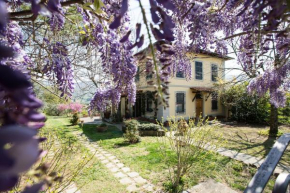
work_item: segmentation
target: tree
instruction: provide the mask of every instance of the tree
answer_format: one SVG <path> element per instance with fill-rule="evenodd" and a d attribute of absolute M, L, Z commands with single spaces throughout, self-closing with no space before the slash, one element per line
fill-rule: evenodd
<path fill-rule="evenodd" d="M 146 70 L 153 71 L 156 81 L 157 93 L 161 99 L 162 103 L 166 104 L 166 98 L 168 79 L 174 70 L 182 70 L 188 73 L 188 58 L 182 57 L 189 48 L 195 51 L 214 50 L 222 55 L 227 53 L 226 42 L 236 37 L 240 37 L 239 59 L 249 77 L 253 78 L 248 87 L 249 91 L 263 95 L 269 91 L 271 104 L 277 107 L 285 103 L 284 90 L 289 88 L 288 71 L 290 65 L 288 61 L 289 56 L 288 19 L 289 5 L 286 0 L 279 1 L 273 0 L 246 0 L 243 5 L 237 0 L 221 0 L 210 2 L 175 0 L 149 0 L 151 19 L 147 18 L 143 0 L 138 1 L 143 23 L 131 24 L 127 13 L 128 9 L 128 0 L 119 1 L 115 0 L 69 0 L 60 2 L 56 0 L 39 1 L 33 0 L 24 1 L 0 0 L 0 102 L 1 130 L 0 128 L 1 159 L 5 160 L 7 171 L 4 173 L 0 172 L 1 187 L 0 191 L 10 190 L 17 182 L 18 174 L 28 169 L 36 161 L 38 154 L 38 141 L 35 137 L 36 131 L 30 128 L 42 128 L 45 117 L 36 111 L 41 107 L 41 102 L 36 98 L 32 88 L 31 81 L 36 82 L 40 80 L 48 81 L 57 86 L 63 97 L 71 97 L 74 87 L 74 76 L 84 72 L 74 73 L 74 66 L 87 70 L 88 77 L 97 88 L 94 97 L 90 104 L 91 110 L 96 109 L 100 110 L 105 109 L 107 105 L 118 106 L 122 94 L 127 94 L 130 103 L 134 103 L 136 96 L 135 76 L 137 71 L 136 60 L 140 60 L 147 55 L 143 52 L 134 57 L 134 50 L 142 47 L 145 41 L 149 46 L 151 55 L 146 62 Z M 24 148 L 23 143 L 30 143 L 30 147 L 20 152 L 34 152 L 29 156 L 25 156 L 22 167 L 16 167 L 13 161 L 21 160 L 23 154 L 15 154 L 14 158 L 8 150 L 4 148 L 7 143 L 14 143 L 15 147 Z M 82 63 L 95 57 L 100 59 L 101 63 Z M 101 73 L 91 73 L 101 65 Z M 44 182 L 37 184 L 32 188 L 40 189 Z M 221 30 L 225 37 L 220 38 L 216 35 Z M 135 35 L 132 39 L 133 29 L 127 26 L 135 26 Z M 187 32 L 190 38 L 187 44 Z M 141 28 L 145 29 L 144 35 Z M 189 79 L 191 74 L 186 74 Z M 88 52 L 92 54 L 81 54 Z"/>
<path fill-rule="evenodd" d="M 219 94 L 222 104 L 228 108 L 231 113 L 230 118 L 233 120 L 243 122 L 260 123 L 264 124 L 269 122 L 269 116 L 268 114 L 270 110 L 270 105 L 268 96 L 259 97 L 258 95 L 254 94 L 249 94 L 247 91 L 247 87 L 248 83 L 240 83 L 242 84 L 228 85 L 228 88 L 222 90 Z"/>

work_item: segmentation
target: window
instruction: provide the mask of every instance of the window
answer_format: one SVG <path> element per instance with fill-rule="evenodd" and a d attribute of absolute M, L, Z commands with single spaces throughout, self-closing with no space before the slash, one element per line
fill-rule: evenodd
<path fill-rule="evenodd" d="M 176 77 L 180 78 L 184 78 L 184 72 L 182 71 L 177 71 L 176 73 Z"/>
<path fill-rule="evenodd" d="M 147 81 L 148 79 L 152 79 L 152 72 L 148 73 L 147 73 L 146 77 Z"/>
<path fill-rule="evenodd" d="M 149 112 L 153 112 L 152 103 L 153 105 L 153 94 L 151 92 L 147 92 L 146 97 L 147 101 L 146 99 L 146 111 Z"/>
<path fill-rule="evenodd" d="M 137 72 L 135 78 L 135 80 L 136 82 L 140 80 L 140 67 L 138 65 Z"/>
<path fill-rule="evenodd" d="M 185 93 L 176 93 L 176 113 L 185 113 Z"/>
<path fill-rule="evenodd" d="M 212 93 L 211 98 L 212 107 L 212 111 L 214 111 L 218 110 L 218 94 L 216 93 Z"/>
<path fill-rule="evenodd" d="M 216 64 L 212 64 L 211 69 L 212 79 L 211 77 L 212 81 L 216 82 L 218 77 L 218 66 Z"/>
<path fill-rule="evenodd" d="M 203 75 L 202 62 L 195 62 L 195 78 L 198 80 L 202 80 L 203 79 Z"/>

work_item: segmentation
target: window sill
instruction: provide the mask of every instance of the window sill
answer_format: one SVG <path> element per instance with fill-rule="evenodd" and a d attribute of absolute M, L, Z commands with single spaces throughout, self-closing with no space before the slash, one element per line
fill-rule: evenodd
<path fill-rule="evenodd" d="M 174 114 L 179 115 L 185 115 L 186 113 L 187 112 L 183 112 L 177 113 L 177 112 Z"/>

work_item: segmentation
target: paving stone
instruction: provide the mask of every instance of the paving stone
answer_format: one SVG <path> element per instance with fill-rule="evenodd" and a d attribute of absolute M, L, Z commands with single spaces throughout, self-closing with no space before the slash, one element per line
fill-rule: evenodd
<path fill-rule="evenodd" d="M 113 159 L 115 160 L 111 160 L 111 162 L 116 163 L 116 164 L 120 162 L 118 159 Z"/>
<path fill-rule="evenodd" d="M 114 167 L 109 169 L 111 170 L 110 171 L 114 173 L 118 172 L 120 170 L 118 168 Z"/>
<path fill-rule="evenodd" d="M 111 156 L 107 158 L 113 160 L 117 158 L 115 156 Z"/>
<path fill-rule="evenodd" d="M 124 164 L 120 163 L 117 163 L 119 164 L 115 164 L 120 168 L 124 167 Z"/>
<path fill-rule="evenodd" d="M 108 153 L 104 153 L 104 156 L 108 157 L 112 156 L 112 155 Z"/>
<path fill-rule="evenodd" d="M 238 193 L 235 191 L 223 184 L 215 181 L 211 179 L 210 179 L 197 185 L 188 190 L 187 191 L 191 193 L 222 193 Z"/>
<path fill-rule="evenodd" d="M 103 156 L 98 156 L 97 158 L 101 160 L 104 160 L 107 159 Z"/>
<path fill-rule="evenodd" d="M 130 170 L 130 168 L 126 167 L 124 167 L 120 169 L 124 172 L 129 172 Z"/>
<path fill-rule="evenodd" d="M 139 176 L 139 173 L 135 172 L 131 172 L 127 174 L 129 175 L 128 176 L 132 178 Z"/>
<path fill-rule="evenodd" d="M 110 161 L 106 160 L 102 160 L 101 162 L 104 164 L 108 163 Z"/>
<path fill-rule="evenodd" d="M 143 184 L 147 182 L 147 180 L 146 180 L 140 176 L 135 178 L 134 177 L 134 181 L 138 184 Z"/>
<path fill-rule="evenodd" d="M 106 164 L 107 169 L 108 168 L 110 168 L 114 167 L 114 164 L 113 163 L 110 163 Z"/>
<path fill-rule="evenodd" d="M 139 190 L 138 187 L 137 188 L 135 184 L 132 184 L 130 185 L 126 188 L 128 192 L 137 192 Z"/>
<path fill-rule="evenodd" d="M 127 176 L 123 173 L 121 172 L 117 172 L 119 173 L 115 173 L 114 176 L 117 178 L 123 178 Z"/>
<path fill-rule="evenodd" d="M 146 190 L 148 192 L 152 192 L 154 190 L 154 186 L 151 184 L 146 184 L 142 186 L 142 189 Z"/>
<path fill-rule="evenodd" d="M 133 184 L 134 182 L 131 178 L 127 177 L 123 178 L 120 180 L 121 185 L 122 184 Z"/>

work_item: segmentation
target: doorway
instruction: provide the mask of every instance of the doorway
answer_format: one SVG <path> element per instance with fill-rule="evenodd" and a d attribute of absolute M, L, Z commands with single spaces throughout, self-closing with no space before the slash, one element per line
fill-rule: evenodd
<path fill-rule="evenodd" d="M 196 92 L 196 98 L 195 96 L 196 100 L 195 98 L 196 102 L 196 117 L 203 116 L 203 111 L 202 113 L 203 109 L 203 100 L 202 95 L 199 91 L 197 94 Z"/>

